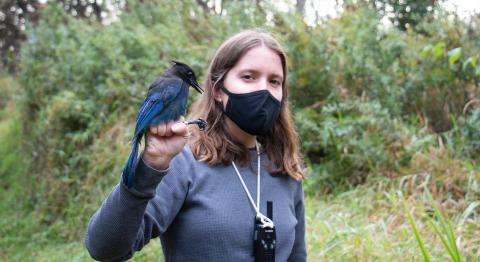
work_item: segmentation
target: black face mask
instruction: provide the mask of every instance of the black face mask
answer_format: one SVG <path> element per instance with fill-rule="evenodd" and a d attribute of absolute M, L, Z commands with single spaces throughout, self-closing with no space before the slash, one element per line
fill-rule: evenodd
<path fill-rule="evenodd" d="M 228 95 L 228 101 L 226 105 L 225 114 L 244 131 L 252 135 L 261 135 L 265 134 L 272 129 L 279 115 L 281 106 L 281 102 L 272 96 L 269 91 L 265 90 L 256 91 L 248 93 L 240 94 L 231 93 L 222 84 L 221 86 L 222 90 Z"/>

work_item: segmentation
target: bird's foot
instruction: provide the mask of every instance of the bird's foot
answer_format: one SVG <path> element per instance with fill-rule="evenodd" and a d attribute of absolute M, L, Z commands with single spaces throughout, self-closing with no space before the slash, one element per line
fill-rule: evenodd
<path fill-rule="evenodd" d="M 198 119 L 185 121 L 184 123 L 187 125 L 195 124 L 199 126 L 199 129 L 203 131 L 207 127 L 208 123 L 203 119 L 199 118 Z"/>

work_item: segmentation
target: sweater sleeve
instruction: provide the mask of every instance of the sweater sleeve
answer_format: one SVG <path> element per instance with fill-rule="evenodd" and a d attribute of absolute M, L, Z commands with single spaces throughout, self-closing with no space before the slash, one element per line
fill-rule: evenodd
<path fill-rule="evenodd" d="M 297 220 L 297 224 L 295 228 L 295 240 L 293 248 L 288 260 L 290 262 L 302 262 L 307 261 L 307 257 L 305 239 L 305 215 L 304 194 L 302 181 L 298 182 L 299 187 L 296 193 L 295 197 L 296 201 L 295 206 L 295 212 Z"/>
<path fill-rule="evenodd" d="M 173 187 L 170 192 L 160 192 L 158 188 L 160 183 L 168 173 L 168 177 L 175 176 L 185 178 L 186 174 L 177 174 L 186 172 L 182 167 L 186 163 L 178 164 L 179 154 L 171 162 L 168 170 L 159 171 L 150 167 L 140 158 L 137 164 L 133 188 L 128 188 L 122 180 L 114 188 L 102 205 L 94 214 L 89 221 L 84 241 L 90 256 L 96 260 L 103 261 L 123 261 L 132 257 L 135 251 L 139 251 L 153 238 L 157 237 L 165 231 L 173 220 L 180 209 L 187 193 L 188 187 L 183 179 L 174 179 L 170 186 Z"/>

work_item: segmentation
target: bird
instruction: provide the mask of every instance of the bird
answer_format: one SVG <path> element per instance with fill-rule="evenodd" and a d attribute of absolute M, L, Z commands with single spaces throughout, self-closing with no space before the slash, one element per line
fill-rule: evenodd
<path fill-rule="evenodd" d="M 186 114 L 187 102 L 188 101 L 189 87 L 193 87 L 196 91 L 202 94 L 204 90 L 199 85 L 194 71 L 186 64 L 178 61 L 172 60 L 172 66 L 163 73 L 150 84 L 147 95 L 141 106 L 137 116 L 135 129 L 133 137 L 131 141 L 132 145 L 132 149 L 122 173 L 123 179 L 129 189 L 133 186 L 136 165 L 138 160 L 138 152 L 142 137 L 148 132 L 151 127 L 171 121 L 177 121 Z M 185 121 L 185 124 L 197 124 L 203 130 L 206 126 L 206 121 L 202 119 Z"/>

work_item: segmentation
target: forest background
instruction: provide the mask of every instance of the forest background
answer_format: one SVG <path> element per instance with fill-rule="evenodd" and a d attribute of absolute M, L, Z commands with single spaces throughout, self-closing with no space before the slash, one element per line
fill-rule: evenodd
<path fill-rule="evenodd" d="M 82 243 L 88 220 L 118 180 L 130 150 L 129 140 L 134 128 L 136 113 L 151 82 L 176 58 L 193 66 L 202 82 L 209 62 L 219 44 L 228 37 L 243 29 L 258 28 L 272 32 L 283 44 L 289 56 L 289 85 L 294 116 L 309 175 L 305 181 L 307 213 L 307 246 L 310 261 L 414 261 L 429 260 L 476 261 L 480 254 L 480 17 L 477 12 L 465 19 L 445 7 L 447 1 L 417 0 L 334 1 L 338 12 L 331 16 L 320 16 L 323 1 L 144 0 L 140 1 L 102 0 L 8 1 L 0 4 L 0 261 L 91 261 Z M 135 255 L 132 261 L 163 261 L 159 241 L 152 241 L 145 249 Z"/>

